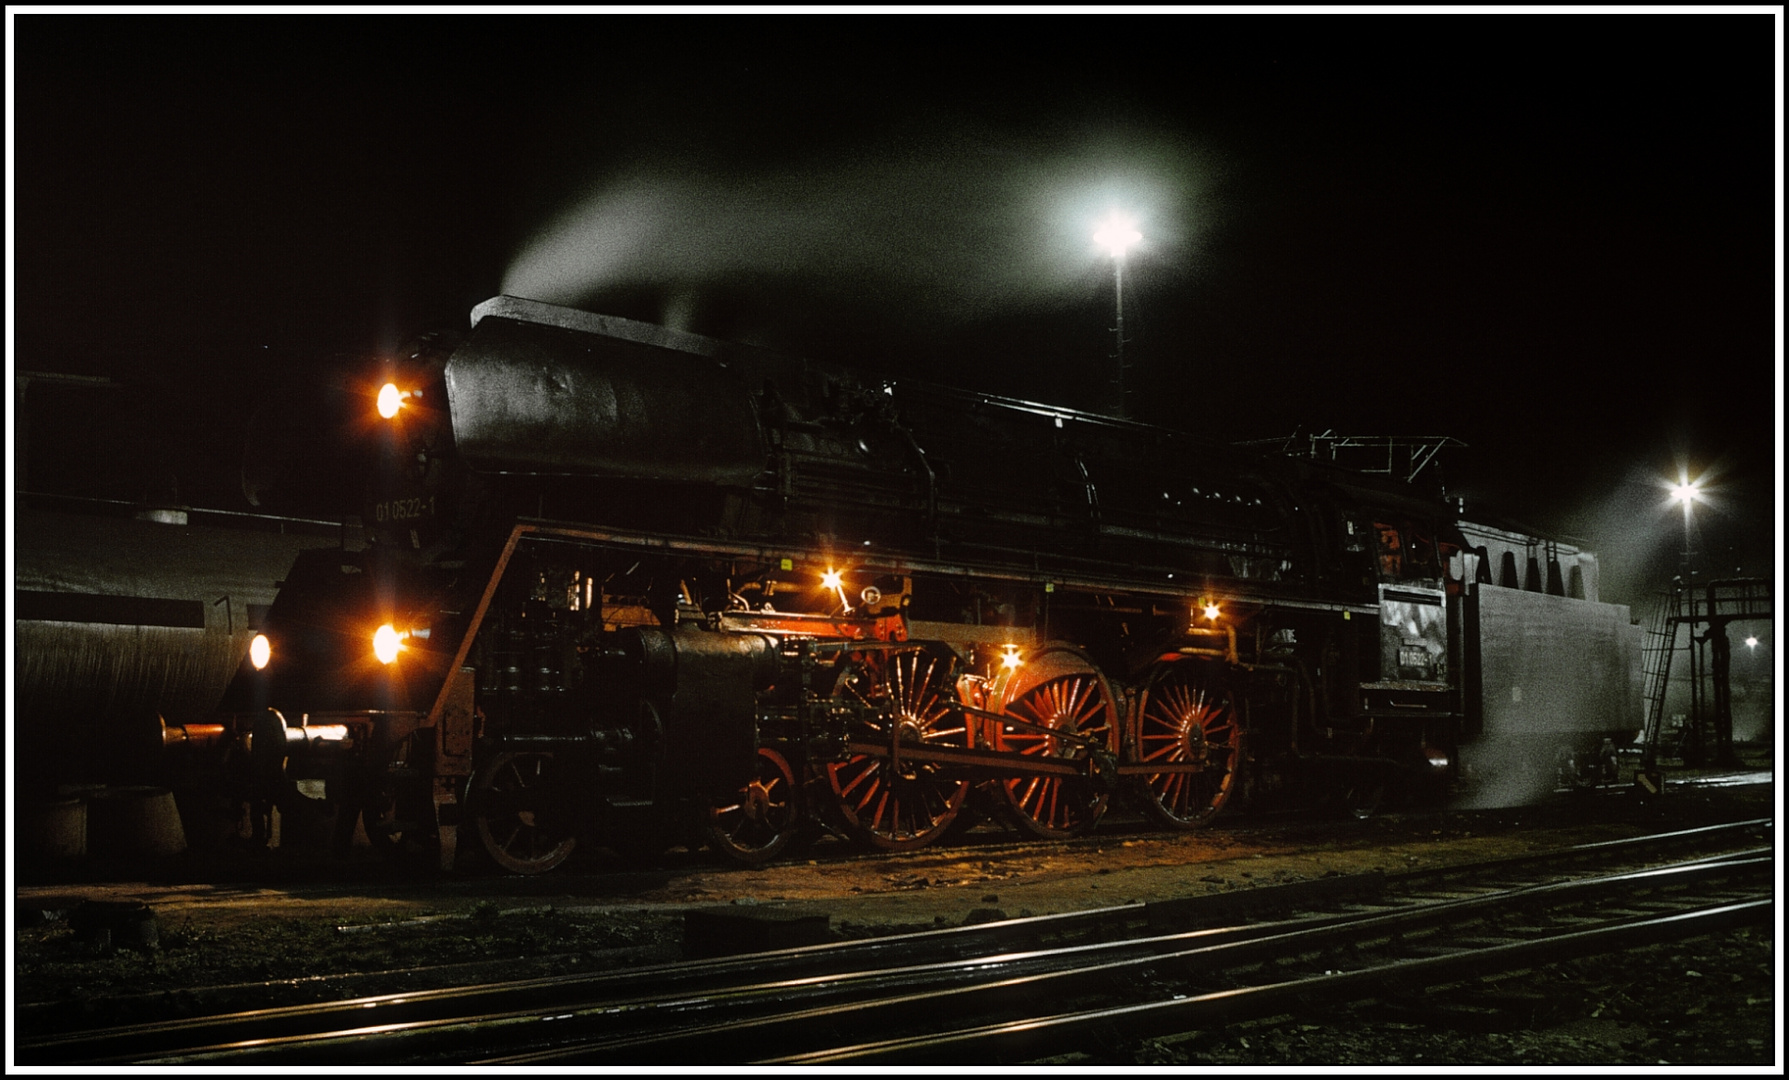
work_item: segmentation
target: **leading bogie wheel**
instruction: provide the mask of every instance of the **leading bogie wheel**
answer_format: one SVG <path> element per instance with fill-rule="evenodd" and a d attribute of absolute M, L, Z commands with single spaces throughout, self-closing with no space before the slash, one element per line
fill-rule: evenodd
<path fill-rule="evenodd" d="M 413 736 L 398 740 L 367 785 L 361 805 L 361 821 L 369 843 L 380 856 L 396 860 L 416 859 L 434 853 L 437 842 L 434 826 L 434 811 L 427 779 L 412 757 L 416 740 Z"/>
<path fill-rule="evenodd" d="M 912 850 L 926 846 L 945 834 L 960 811 L 970 788 L 968 781 L 942 777 L 934 764 L 907 762 L 895 767 L 890 756 L 862 754 L 826 766 L 827 790 L 847 833 L 862 844 L 881 850 Z M 907 745 L 937 744 L 966 748 L 971 744 L 968 726 L 955 698 L 955 664 L 953 656 L 918 648 L 891 653 L 867 652 L 839 677 L 835 699 L 864 707 L 863 721 L 855 736 L 863 741 Z"/>
<path fill-rule="evenodd" d="M 722 800 L 708 810 L 706 817 L 706 835 L 711 846 L 732 860 L 748 866 L 760 866 L 774 859 L 786 849 L 802 824 L 799 790 L 793 770 L 785 756 L 774 748 L 762 747 L 757 751 L 756 774 L 729 799 Z"/>
<path fill-rule="evenodd" d="M 1073 646 L 1051 643 L 1026 656 L 1005 686 L 999 711 L 1026 725 L 1003 724 L 991 719 L 983 720 L 983 741 L 993 749 L 1086 764 L 1093 754 L 1112 755 L 1117 741 L 1118 709 L 1109 682 L 1087 655 Z M 1072 837 L 1092 830 L 1107 809 L 1110 797 L 1085 775 L 1074 776 L 1019 776 L 994 783 L 1013 820 L 1022 830 L 1047 839 Z"/>
<path fill-rule="evenodd" d="M 577 846 L 577 838 L 565 818 L 563 792 L 556 792 L 555 760 L 552 752 L 503 750 L 474 773 L 471 798 L 475 828 L 484 848 L 499 867 L 516 874 L 536 874 L 550 871 L 564 862 Z"/>
<path fill-rule="evenodd" d="M 1153 819 L 1173 829 L 1190 830 L 1206 824 L 1223 810 L 1235 788 L 1245 729 L 1238 705 L 1219 664 L 1196 660 L 1184 660 L 1160 665 L 1152 674 L 1138 702 L 1135 755 L 1140 763 L 1176 767 L 1173 771 L 1140 775 L 1133 788 L 1144 811 Z"/>
<path fill-rule="evenodd" d="M 1389 786 L 1383 777 L 1370 771 L 1345 781 L 1342 788 L 1341 803 L 1343 810 L 1355 820 L 1365 821 L 1373 817 L 1385 803 Z"/>

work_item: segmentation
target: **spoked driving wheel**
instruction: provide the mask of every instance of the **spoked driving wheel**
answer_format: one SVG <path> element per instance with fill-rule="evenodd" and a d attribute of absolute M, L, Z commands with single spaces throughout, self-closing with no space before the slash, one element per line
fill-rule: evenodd
<path fill-rule="evenodd" d="M 545 752 L 503 751 L 480 768 L 473 777 L 471 799 L 477 833 L 486 851 L 500 867 L 513 873 L 532 874 L 547 872 L 565 862 L 577 845 L 577 838 L 565 820 L 563 793 L 555 793 L 554 755 Z"/>
<path fill-rule="evenodd" d="M 1236 701 L 1227 686 L 1222 669 L 1212 663 L 1189 660 L 1160 665 L 1152 675 L 1139 702 L 1136 753 L 1140 764 L 1176 767 L 1171 771 L 1138 776 L 1135 789 L 1144 810 L 1154 819 L 1174 829 L 1194 829 L 1213 819 L 1225 806 L 1234 788 L 1242 751 L 1244 728 Z"/>
<path fill-rule="evenodd" d="M 1092 755 L 1111 756 L 1116 740 L 1117 712 L 1112 691 L 1105 677 L 1084 653 L 1069 645 L 1047 645 L 1025 659 L 1006 686 L 1000 711 L 1025 725 L 984 721 L 985 740 L 993 749 L 1090 764 Z M 1023 776 L 996 782 L 1014 821 L 1024 830 L 1050 840 L 1078 835 L 1092 829 L 1109 805 L 1109 794 L 1095 786 L 1089 768 L 1076 776 Z"/>
<path fill-rule="evenodd" d="M 934 764 L 897 760 L 893 754 L 860 754 L 827 766 L 828 788 L 847 831 L 860 842 L 884 850 L 913 850 L 931 843 L 945 832 L 959 812 L 969 791 L 969 781 L 942 778 Z M 901 746 L 936 744 L 967 748 L 970 736 L 961 710 L 955 706 L 955 657 L 918 649 L 891 654 L 871 653 L 840 676 L 834 698 L 867 707 L 854 737 L 858 741 Z"/>
<path fill-rule="evenodd" d="M 791 766 L 781 753 L 766 746 L 758 749 L 756 775 L 731 798 L 709 809 L 706 821 L 707 840 L 719 851 L 734 861 L 750 866 L 761 865 L 775 858 L 787 848 L 801 823 L 798 789 Z"/>

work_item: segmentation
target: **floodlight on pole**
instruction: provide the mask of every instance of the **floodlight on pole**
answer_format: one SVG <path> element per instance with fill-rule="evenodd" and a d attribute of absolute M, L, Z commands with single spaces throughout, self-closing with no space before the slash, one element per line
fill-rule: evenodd
<path fill-rule="evenodd" d="M 1127 418 L 1125 377 L 1122 284 L 1125 251 L 1142 240 L 1142 236 L 1129 216 L 1113 209 L 1095 232 L 1093 238 L 1096 244 L 1109 251 L 1114 260 L 1116 289 L 1116 316 L 1117 416 L 1121 419 Z"/>
<path fill-rule="evenodd" d="M 1693 580 L 1692 508 L 1695 503 L 1702 500 L 1701 489 L 1701 480 L 1692 481 L 1684 474 L 1680 474 L 1680 480 L 1670 488 L 1672 502 L 1682 502 L 1684 511 L 1685 558 L 1686 577 Z"/>
<path fill-rule="evenodd" d="M 1702 651 L 1700 646 L 1708 638 L 1697 638 L 1696 627 L 1700 619 L 1697 604 L 1693 533 L 1693 506 L 1700 499 L 1701 480 L 1689 480 L 1686 472 L 1680 471 L 1678 482 L 1669 486 L 1671 501 L 1683 503 L 1685 548 L 1681 590 L 1682 601 L 1687 604 L 1691 690 L 1690 709 L 1682 753 L 1686 763 L 1701 764 L 1704 752 L 1703 733 L 1701 722 Z M 1726 641 L 1724 631 L 1720 636 L 1721 643 Z"/>

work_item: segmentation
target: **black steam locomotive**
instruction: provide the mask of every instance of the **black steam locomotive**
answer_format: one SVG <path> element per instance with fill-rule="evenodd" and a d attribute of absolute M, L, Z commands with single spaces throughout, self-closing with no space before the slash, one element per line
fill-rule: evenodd
<path fill-rule="evenodd" d="M 331 803 L 381 848 L 431 848 L 451 867 L 466 827 L 500 868 L 529 874 L 557 867 L 581 841 L 642 853 L 700 836 L 740 862 L 761 863 L 820 826 L 887 850 L 915 849 L 990 811 L 1043 838 L 1082 834 L 1123 799 L 1172 829 L 1201 826 L 1246 791 L 1325 789 L 1362 811 L 1389 792 L 1439 797 L 1460 775 L 1460 747 L 1499 732 L 1553 731 L 1562 746 L 1626 727 L 1639 654 L 1623 608 L 1594 603 L 1594 560 L 1567 549 L 1572 589 L 1494 580 L 1497 554 L 1537 556 L 1536 539 L 1461 524 L 1446 503 L 1399 483 L 1062 408 L 855 374 L 642 324 L 501 296 L 479 306 L 463 339 L 429 341 L 367 388 L 366 547 L 304 553 L 290 571 L 227 701 L 245 728 L 245 789 L 262 813 L 308 799 Z M 1533 702 L 1584 680 L 1588 664 L 1620 705 L 1587 718 L 1499 713 L 1510 686 Z M 1575 639 L 1537 663 L 1525 653 L 1541 621 Z"/>

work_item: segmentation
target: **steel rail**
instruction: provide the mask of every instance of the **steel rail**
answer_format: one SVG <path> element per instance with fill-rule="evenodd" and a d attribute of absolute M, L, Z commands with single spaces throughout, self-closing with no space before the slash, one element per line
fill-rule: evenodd
<path fill-rule="evenodd" d="M 854 942 L 836 943 L 719 960 L 662 965 L 622 972 L 550 976 L 480 986 L 391 994 L 327 1003 L 73 1033 L 20 1043 L 21 1061 L 127 1060 L 204 1045 L 305 1039 L 355 1016 L 387 1030 L 461 1017 L 496 1003 L 504 1012 L 692 994 L 702 987 L 747 997 L 741 989 L 782 977 L 785 983 L 850 976 L 842 981 L 858 986 L 893 960 L 908 968 L 935 966 L 937 972 L 906 977 L 949 981 L 951 960 L 984 956 L 991 950 L 1135 931 L 1137 925 L 1182 927 L 1287 908 L 1312 907 L 1377 895 L 1398 879 L 1377 873 L 1177 900 L 999 922 Z M 1626 857 L 1649 846 L 1709 839 L 1719 833 L 1768 826 L 1767 819 L 1576 847 L 1453 868 L 1454 873 L 1494 874 L 1519 866 L 1589 857 Z M 1163 951 L 1177 936 L 1171 934 L 1106 945 L 1117 955 L 1125 949 Z M 1430 872 L 1420 871 L 1397 876 L 1415 883 Z M 1257 925 L 1246 932 L 1258 936 L 1271 928 Z"/>
<path fill-rule="evenodd" d="M 738 1060 L 738 1040 L 751 1038 L 759 1045 L 812 1040 L 816 1025 L 911 1022 L 945 1007 L 951 1015 L 977 1015 L 967 1010 L 1033 1001 L 1038 992 L 1086 993 L 1089 980 L 1102 986 L 1132 984 L 1163 963 L 1197 961 L 1234 969 L 1355 941 L 1365 935 L 1399 935 L 1426 925 L 1461 923 L 1516 904 L 1583 902 L 1610 895 L 1626 898 L 1644 881 L 1690 884 L 1768 866 L 1768 858 L 1745 865 L 1730 862 L 1694 863 L 1573 882 L 1533 885 L 1476 898 L 1423 905 L 1412 911 L 1299 920 L 1259 927 L 1235 927 L 1132 941 L 969 959 L 947 963 L 798 979 L 594 1006 L 520 1010 L 412 1024 L 369 1024 L 323 1035 L 254 1040 L 132 1061 L 141 1064 L 250 1064 L 265 1062 L 418 1064 L 463 1061 L 466 1045 L 511 1046 L 509 1055 L 477 1063 L 491 1065 L 654 1060 L 713 1062 Z M 715 1015 L 755 1011 L 748 1019 L 704 1022 Z M 819 1007 L 787 1011 L 811 1000 Z"/>
<path fill-rule="evenodd" d="M 978 955 L 1007 944 L 1089 936 L 1141 926 L 1147 910 L 1144 904 L 1126 905 L 792 948 L 703 960 L 664 963 L 624 970 L 543 976 L 481 984 L 363 996 L 350 999 L 67 1032 L 19 1041 L 21 1061 L 72 1061 L 181 1048 L 238 1038 L 234 1033 L 254 1028 L 271 1037 L 313 1033 L 343 1015 L 378 1017 L 380 1023 L 404 1023 L 478 1008 L 481 1000 L 501 1001 L 512 1008 L 521 1001 L 563 1002 L 587 994 L 590 1000 L 619 1000 L 686 987 L 725 986 L 793 973 L 818 973 L 874 967 L 891 961 Z"/>
<path fill-rule="evenodd" d="M 1425 987 L 1531 966 L 1633 949 L 1774 922 L 1774 899 L 1759 898 L 1516 942 L 1314 976 L 1163 1001 L 1035 1018 L 932 1035 L 881 1041 L 763 1060 L 758 1064 L 803 1065 L 854 1063 L 913 1064 L 942 1061 L 954 1064 L 1025 1061 L 1129 1041 L 1218 1026 L 1288 1012 L 1313 1012 L 1312 1003 L 1354 1000 L 1395 987 Z"/>
<path fill-rule="evenodd" d="M 1774 831 L 1775 818 L 1754 818 L 1662 833 L 1584 843 L 1564 848 L 1397 872 L 1391 876 L 1393 882 L 1403 886 L 1422 880 L 1474 874 L 1485 868 L 1494 870 L 1598 858 L 1610 855 L 1619 857 L 1628 853 L 1711 840 L 1732 834 L 1758 831 L 1769 833 Z"/>
<path fill-rule="evenodd" d="M 1764 855 L 1746 862 L 1697 863 L 1571 882 L 1557 882 L 1424 905 L 1384 914 L 1331 916 L 1214 932 L 1197 932 L 1123 944 L 1126 952 L 1149 946 L 1143 955 L 1116 955 L 1117 949 L 1052 958 L 1068 965 L 1035 956 L 991 957 L 956 965 L 976 978 L 954 985 L 934 983 L 916 988 L 896 980 L 915 972 L 881 973 L 893 995 L 790 1011 L 784 1007 L 802 1000 L 787 987 L 765 987 L 763 992 L 780 1011 L 668 1032 L 569 1042 L 535 1051 L 479 1060 L 480 1065 L 590 1064 L 673 1060 L 694 1065 L 742 1060 L 736 1050 L 741 1044 L 763 1046 L 826 1038 L 838 1030 L 893 1029 L 905 1024 L 922 1028 L 939 1016 L 959 1017 L 1011 1013 L 1027 1016 L 1037 1000 L 1060 1000 L 1073 995 L 1120 996 L 1148 983 L 1168 964 L 1188 969 L 1200 964 L 1206 981 L 1261 964 L 1316 952 L 1336 952 L 1379 936 L 1396 939 L 1406 932 L 1479 922 L 1488 916 L 1536 903 L 1597 903 L 1609 897 L 1625 900 L 1642 882 L 1700 885 L 1710 878 L 1748 872 L 1767 877 L 1772 860 Z M 737 997 L 724 1003 L 733 1009 L 744 1005 Z M 778 1058 L 776 1063 L 793 1063 L 800 1058 Z M 1193 947 L 1172 950 L 1174 941 Z M 571 1013 L 554 1019 L 579 1020 Z"/>

